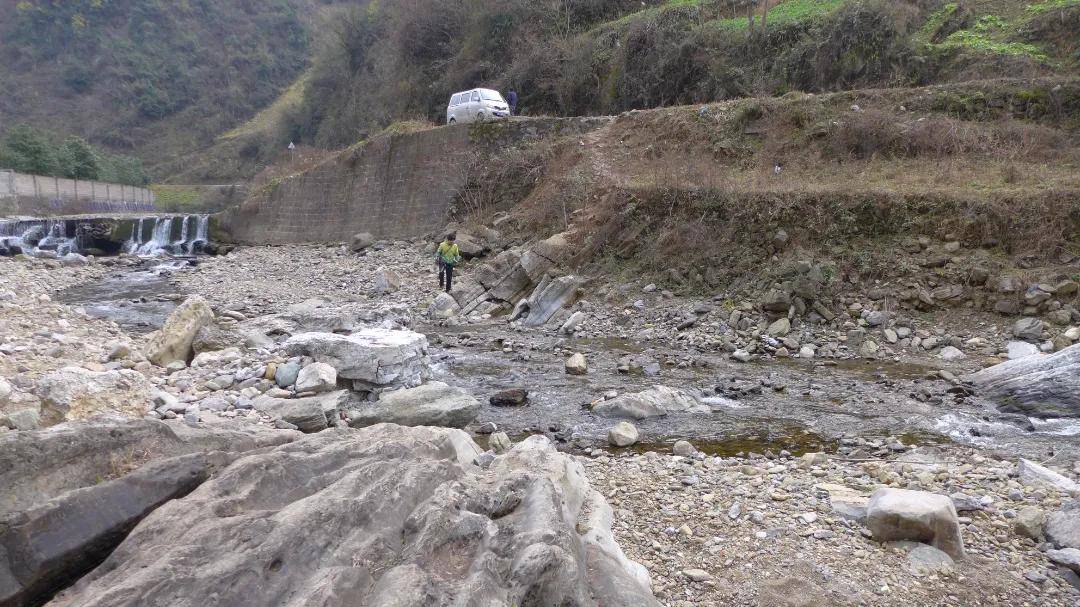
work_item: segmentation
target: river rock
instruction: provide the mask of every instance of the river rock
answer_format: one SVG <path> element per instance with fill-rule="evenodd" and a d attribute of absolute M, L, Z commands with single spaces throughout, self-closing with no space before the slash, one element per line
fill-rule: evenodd
<path fill-rule="evenodd" d="M 1054 549 L 1046 551 L 1046 556 L 1053 562 L 1068 568 L 1075 572 L 1080 572 L 1080 549 L 1072 548 L 1066 548 L 1062 549 Z"/>
<path fill-rule="evenodd" d="M 512 446 L 512 443 L 508 435 L 504 432 L 499 431 L 490 435 L 489 442 L 489 446 L 494 453 L 500 455 L 509 451 Z"/>
<path fill-rule="evenodd" d="M 956 361 L 965 358 L 964 352 L 957 348 L 952 346 L 946 346 L 939 351 L 938 356 L 940 358 L 947 361 Z"/>
<path fill-rule="evenodd" d="M 521 406 L 526 404 L 528 400 L 528 391 L 523 389 L 509 389 L 498 392 L 490 397 L 489 401 L 492 406 L 506 407 L 511 406 Z"/>
<path fill-rule="evenodd" d="M 1038 318 L 1026 317 L 1020 319 L 1015 322 L 1012 330 L 1014 336 L 1022 340 L 1030 342 L 1037 342 L 1041 340 L 1046 325 Z"/>
<path fill-rule="evenodd" d="M 149 361 L 156 365 L 164 367 L 175 361 L 189 362 L 194 357 L 193 342 L 199 331 L 213 321 L 214 313 L 205 299 L 200 296 L 191 296 L 171 313 L 161 329 L 150 334 L 143 348 L 144 353 Z"/>
<path fill-rule="evenodd" d="M 327 428 L 336 417 L 338 409 L 345 409 L 352 394 L 345 390 L 311 397 L 294 399 L 265 396 L 256 397 L 252 402 L 255 409 L 274 418 L 291 424 L 304 433 L 318 432 Z"/>
<path fill-rule="evenodd" d="M 1036 417 L 1080 417 L 1080 344 L 1076 344 L 1053 354 L 1044 356 L 1030 356 L 1001 363 L 978 372 L 965 378 L 974 384 L 979 393 L 996 401 L 1001 411 L 1028 415 Z"/>
<path fill-rule="evenodd" d="M 282 388 L 286 388 L 295 384 L 301 370 L 300 364 L 296 361 L 278 365 L 275 371 L 274 380 L 278 387 Z"/>
<path fill-rule="evenodd" d="M 0 376 L 0 405 L 6 404 L 13 392 L 13 389 L 11 385 L 7 380 Z"/>
<path fill-rule="evenodd" d="M 1028 507 L 1020 510 L 1013 521 L 1014 532 L 1023 537 L 1029 538 L 1037 542 L 1043 541 L 1044 535 L 1044 528 L 1046 521 L 1046 515 L 1042 510 L 1032 507 Z"/>
<path fill-rule="evenodd" d="M 481 451 L 463 431 L 381 425 L 363 430 L 336 430 L 308 436 L 293 444 L 241 458 L 186 497 L 166 503 L 144 519 L 104 563 L 56 599 L 53 607 L 161 607 L 178 604 L 229 607 L 278 604 L 285 595 L 293 605 L 355 604 L 406 607 L 450 607 L 454 605 L 558 605 L 566 607 L 656 607 L 645 569 L 625 557 L 611 535 L 611 507 L 588 483 L 581 465 L 555 449 L 545 437 L 532 437 L 516 445 L 484 471 L 471 464 Z"/>
<path fill-rule="evenodd" d="M 376 402 L 365 402 L 355 399 L 345 405 L 350 427 L 363 427 L 383 423 L 393 423 L 405 426 L 433 426 L 463 428 L 477 417 L 482 403 L 463 390 L 440 382 L 429 382 L 422 386 L 383 393 Z"/>
<path fill-rule="evenodd" d="M 1068 493 L 1080 493 L 1080 484 L 1056 472 L 1029 460 L 1020 458 L 1018 468 L 1019 479 L 1026 485 L 1041 486 Z"/>
<path fill-rule="evenodd" d="M 42 424 L 48 426 L 67 420 L 79 420 L 104 411 L 113 411 L 133 417 L 144 415 L 153 387 L 142 373 L 129 370 L 92 371 L 81 367 L 64 367 L 45 376 L 37 384 L 36 393 L 42 402 Z"/>
<path fill-rule="evenodd" d="M 1045 527 L 1045 534 L 1048 540 L 1061 547 L 1080 548 L 1080 500 L 1074 499 L 1064 503 L 1060 509 L 1048 515 Z"/>
<path fill-rule="evenodd" d="M 684 391 L 660 385 L 656 385 L 649 389 L 638 393 L 623 394 L 611 399 L 605 400 L 595 404 L 592 409 L 594 413 L 605 417 L 639 419 L 663 416 L 673 413 L 709 413 L 711 409 L 692 395 Z"/>
<path fill-rule="evenodd" d="M 783 317 L 770 324 L 766 330 L 767 334 L 773 337 L 784 337 L 790 332 L 791 328 L 790 321 L 785 317 Z"/>
<path fill-rule="evenodd" d="M 349 249 L 354 252 L 360 252 L 372 246 L 376 241 L 375 237 L 371 234 L 366 232 L 362 232 L 353 235 L 350 240 Z"/>
<path fill-rule="evenodd" d="M 375 272 L 374 281 L 373 292 L 380 295 L 395 292 L 399 290 L 401 286 L 401 277 L 394 271 L 384 268 L 380 268 Z"/>
<path fill-rule="evenodd" d="M 459 314 L 461 310 L 460 306 L 453 296 L 447 293 L 439 293 L 428 307 L 427 313 L 430 318 L 443 319 L 450 318 Z"/>
<path fill-rule="evenodd" d="M 693 456 L 696 450 L 690 442 L 685 440 L 679 440 L 674 444 L 672 452 L 677 456 L 688 457 Z"/>
<path fill-rule="evenodd" d="M 580 353 L 575 353 L 566 360 L 564 364 L 565 372 L 571 375 L 586 375 L 588 372 L 588 367 L 585 357 Z"/>
<path fill-rule="evenodd" d="M 609 430 L 607 438 L 610 445 L 618 447 L 624 447 L 632 445 L 638 442 L 639 438 L 639 431 L 633 424 L 624 421 L 618 423 Z"/>
<path fill-rule="evenodd" d="M 318 362 L 314 362 L 304 367 L 299 373 L 296 380 L 295 388 L 298 393 L 309 392 L 314 392 L 318 393 L 331 391 L 335 389 L 337 385 L 337 373 L 333 366 L 326 363 Z"/>
<path fill-rule="evenodd" d="M 867 526 L 873 534 L 874 539 L 883 542 L 905 540 L 927 543 L 955 558 L 964 558 L 964 547 L 956 511 L 949 497 L 928 492 L 889 488 L 880 488 L 872 494 L 867 510 Z"/>
<path fill-rule="evenodd" d="M 339 378 L 353 380 L 355 390 L 372 391 L 394 387 L 413 387 L 419 385 L 431 374 L 427 355 L 428 343 L 424 335 L 410 331 L 369 328 L 347 335 L 327 333 L 304 333 L 292 336 L 287 340 L 285 347 L 290 356 L 305 355 L 334 367 Z"/>
<path fill-rule="evenodd" d="M 210 323 L 198 330 L 192 342 L 192 350 L 195 355 L 207 352 L 220 351 L 244 343 L 244 338 L 238 333 L 230 329 L 226 329 L 215 323 Z"/>
<path fill-rule="evenodd" d="M 1029 356 L 1041 354 L 1037 345 L 1022 341 L 1011 341 L 1006 344 L 1007 358 L 1011 360 L 1015 360 Z"/>

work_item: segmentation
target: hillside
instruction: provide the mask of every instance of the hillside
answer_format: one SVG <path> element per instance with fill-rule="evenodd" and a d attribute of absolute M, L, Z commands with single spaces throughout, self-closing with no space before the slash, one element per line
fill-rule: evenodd
<path fill-rule="evenodd" d="M 66 135 L 77 135 L 112 151 L 140 157 L 152 170 L 181 152 L 202 148 L 218 135 L 241 123 L 271 102 L 293 82 L 308 62 L 312 16 L 324 2 L 317 0 L 253 0 L 242 2 L 135 0 L 79 0 L 64 2 L 41 0 L 0 0 L 0 131 L 20 122 Z"/>
<path fill-rule="evenodd" d="M 675 0 L 623 1 L 578 0 L 563 2 L 413 0 L 401 3 L 344 5 L 329 11 L 329 24 L 315 46 L 311 67 L 273 105 L 246 124 L 222 136 L 209 148 L 175 161 L 169 172 L 181 180 L 222 180 L 234 175 L 250 175 L 278 160 L 287 141 L 334 150 L 363 140 L 401 119 L 440 122 L 450 93 L 479 85 L 519 91 L 521 111 L 528 115 L 605 115 L 635 109 L 708 102 L 751 96 L 777 96 L 789 91 L 823 92 L 865 87 L 902 87 L 1003 77 L 1029 77 L 1076 73 L 1080 8 L 1079 0 L 998 1 L 773 0 L 755 5 L 752 26 L 741 0 Z"/>

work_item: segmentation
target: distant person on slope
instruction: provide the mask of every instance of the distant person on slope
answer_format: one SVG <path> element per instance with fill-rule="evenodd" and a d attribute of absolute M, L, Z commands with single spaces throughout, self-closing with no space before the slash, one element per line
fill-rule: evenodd
<path fill-rule="evenodd" d="M 461 262 L 460 250 L 455 242 L 456 238 L 456 233 L 449 233 L 446 238 L 438 247 L 436 254 L 436 260 L 439 270 L 439 282 L 440 288 L 444 288 L 447 293 L 451 292 L 454 265 L 455 266 Z"/>
<path fill-rule="evenodd" d="M 507 92 L 507 100 L 509 108 L 510 113 L 512 116 L 517 114 L 518 95 L 515 90 L 512 89 Z"/>

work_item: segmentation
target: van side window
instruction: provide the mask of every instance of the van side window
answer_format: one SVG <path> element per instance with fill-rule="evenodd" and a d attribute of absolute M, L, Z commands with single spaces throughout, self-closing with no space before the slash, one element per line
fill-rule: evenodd
<path fill-rule="evenodd" d="M 472 92 L 472 102 L 476 102 L 480 101 L 480 96 L 479 92 Z"/>
<path fill-rule="evenodd" d="M 453 95 L 451 100 L 449 105 L 454 106 L 459 105 L 460 101 L 460 94 L 455 94 L 456 95 Z"/>

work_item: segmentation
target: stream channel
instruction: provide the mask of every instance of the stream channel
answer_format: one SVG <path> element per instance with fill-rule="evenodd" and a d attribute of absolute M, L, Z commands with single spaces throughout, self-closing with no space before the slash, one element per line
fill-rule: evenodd
<path fill-rule="evenodd" d="M 634 421 L 644 439 L 635 449 L 669 450 L 673 440 L 687 439 L 704 452 L 718 455 L 787 450 L 795 454 L 811 451 L 833 451 L 842 444 L 853 445 L 856 438 L 888 440 L 893 437 L 905 444 L 971 443 L 1004 454 L 1044 461 L 1080 457 L 1080 423 L 1076 420 L 1036 420 L 1018 415 L 997 413 L 993 406 L 964 388 L 939 379 L 934 363 L 851 360 L 770 360 L 739 364 L 718 353 L 700 354 L 691 367 L 662 366 L 652 375 L 619 373 L 619 361 L 629 356 L 660 361 L 686 353 L 659 345 L 613 340 L 562 338 L 538 331 L 524 334 L 511 331 L 503 322 L 457 327 L 416 326 L 430 338 L 435 380 L 465 388 L 485 403 L 476 423 L 492 422 L 515 438 L 542 432 L 573 448 L 607 448 L 606 431 L 617 421 L 592 414 L 587 405 L 607 393 L 636 392 L 657 384 L 684 389 L 703 397 L 712 410 L 711 414 L 679 414 Z M 88 314 L 111 319 L 135 335 L 157 329 L 183 296 L 169 276 L 185 265 L 198 265 L 198 257 L 155 257 L 138 266 L 119 270 L 98 283 L 76 286 L 59 294 L 60 301 L 84 307 Z M 591 369 L 586 376 L 570 376 L 561 371 L 566 354 L 553 352 L 553 345 L 586 354 Z M 529 404 L 519 407 L 497 407 L 487 404 L 488 396 L 511 387 L 529 390 Z M 537 347 L 505 351 L 505 340 L 524 340 Z"/>

